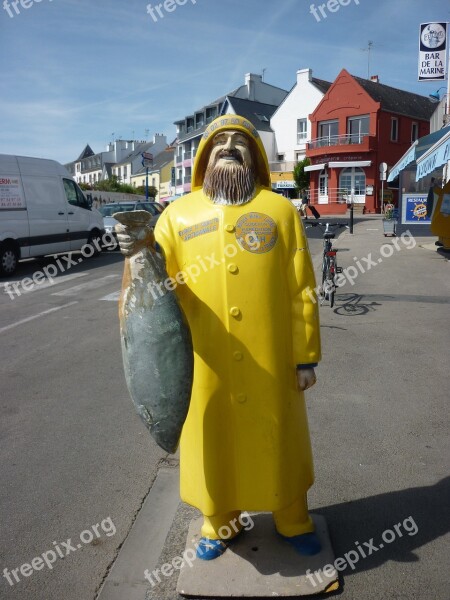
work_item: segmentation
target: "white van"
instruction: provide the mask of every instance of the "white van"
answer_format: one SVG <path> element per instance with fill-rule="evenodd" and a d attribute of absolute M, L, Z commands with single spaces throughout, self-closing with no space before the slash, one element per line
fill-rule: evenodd
<path fill-rule="evenodd" d="M 19 259 L 80 250 L 84 244 L 98 240 L 104 234 L 103 219 L 98 210 L 91 208 L 90 204 L 67 170 L 58 162 L 51 160 L 0 154 L 0 275 L 11 275 L 16 270 Z"/>

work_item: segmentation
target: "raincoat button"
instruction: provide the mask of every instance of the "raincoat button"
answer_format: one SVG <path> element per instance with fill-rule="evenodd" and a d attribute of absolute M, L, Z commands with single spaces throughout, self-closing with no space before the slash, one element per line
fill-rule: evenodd
<path fill-rule="evenodd" d="M 233 233 L 235 229 L 234 225 L 230 224 L 226 224 L 225 226 L 225 230 L 230 233 Z"/>
<path fill-rule="evenodd" d="M 243 355 L 242 352 L 238 351 L 235 351 L 233 354 L 234 359 L 237 361 L 241 361 L 243 359 Z"/>
<path fill-rule="evenodd" d="M 230 263 L 228 266 L 228 271 L 233 274 L 237 273 L 238 270 L 238 266 L 235 264 L 234 263 Z"/>
<path fill-rule="evenodd" d="M 230 315 L 234 317 L 238 317 L 240 315 L 240 311 L 238 307 L 232 307 L 229 312 L 230 312 Z"/>
<path fill-rule="evenodd" d="M 238 403 L 245 403 L 247 399 L 246 395 L 243 393 L 239 393 L 238 395 L 237 393 L 236 399 Z"/>

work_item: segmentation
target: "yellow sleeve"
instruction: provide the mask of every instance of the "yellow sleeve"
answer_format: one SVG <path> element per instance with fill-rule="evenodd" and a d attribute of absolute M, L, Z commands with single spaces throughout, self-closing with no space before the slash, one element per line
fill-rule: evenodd
<path fill-rule="evenodd" d="M 174 241 L 173 234 L 173 230 L 170 218 L 170 211 L 166 208 L 157 221 L 154 232 L 156 241 L 160 248 L 165 258 L 166 270 L 170 277 L 175 277 L 179 270 L 175 255 Z"/>
<path fill-rule="evenodd" d="M 316 290 L 316 282 L 309 247 L 300 216 L 297 213 L 293 215 L 295 235 L 291 236 L 291 246 L 290 250 L 292 263 L 290 267 L 290 285 L 292 297 L 292 321 L 294 361 L 296 365 L 311 365 L 319 362 L 321 358 L 320 325 L 319 318 L 319 308 Z"/>

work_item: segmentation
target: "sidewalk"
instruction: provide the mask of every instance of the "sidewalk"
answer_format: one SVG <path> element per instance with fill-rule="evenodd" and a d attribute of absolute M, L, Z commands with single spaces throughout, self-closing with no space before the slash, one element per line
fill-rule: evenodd
<path fill-rule="evenodd" d="M 310 426 L 317 480 L 309 495 L 310 510 L 326 517 L 337 558 L 371 540 L 376 549 L 359 558 L 354 570 L 349 567 L 341 574 L 341 597 L 346 600 L 379 600 L 383 598 L 448 600 L 449 575 L 448 564 L 450 479 L 448 475 L 450 444 L 446 423 L 448 412 L 448 361 L 450 285 L 450 262 L 435 250 L 431 237 L 390 239 L 383 236 L 382 222 L 371 220 L 356 223 L 353 236 L 346 231 L 336 241 L 339 264 L 347 275 L 347 284 L 338 290 L 334 310 L 327 305 L 320 306 L 323 358 L 317 370 L 318 383 L 307 395 Z M 183 553 L 190 519 L 198 512 L 180 503 L 156 566 L 148 564 L 150 572 Z M 177 571 L 147 590 L 147 600 L 172 600 L 176 598 Z M 407 531 L 400 526 L 406 523 L 417 525 Z M 388 541 L 383 537 L 387 530 L 393 532 Z M 320 257 L 316 254 L 314 262 L 320 269 Z"/>

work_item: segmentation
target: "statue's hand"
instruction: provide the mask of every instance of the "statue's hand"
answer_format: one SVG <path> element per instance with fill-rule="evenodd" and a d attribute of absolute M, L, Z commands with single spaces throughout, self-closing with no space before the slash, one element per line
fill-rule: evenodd
<path fill-rule="evenodd" d="M 316 382 L 316 377 L 315 373 L 314 368 L 306 368 L 304 369 L 297 369 L 297 379 L 298 387 L 300 391 L 304 391 L 312 387 Z"/>
<path fill-rule="evenodd" d="M 115 224 L 115 230 L 119 243 L 120 250 L 124 256 L 129 257 L 133 255 L 143 248 L 154 245 L 154 236 L 152 228 L 147 226 L 137 227 L 130 227 L 120 224 Z"/>

